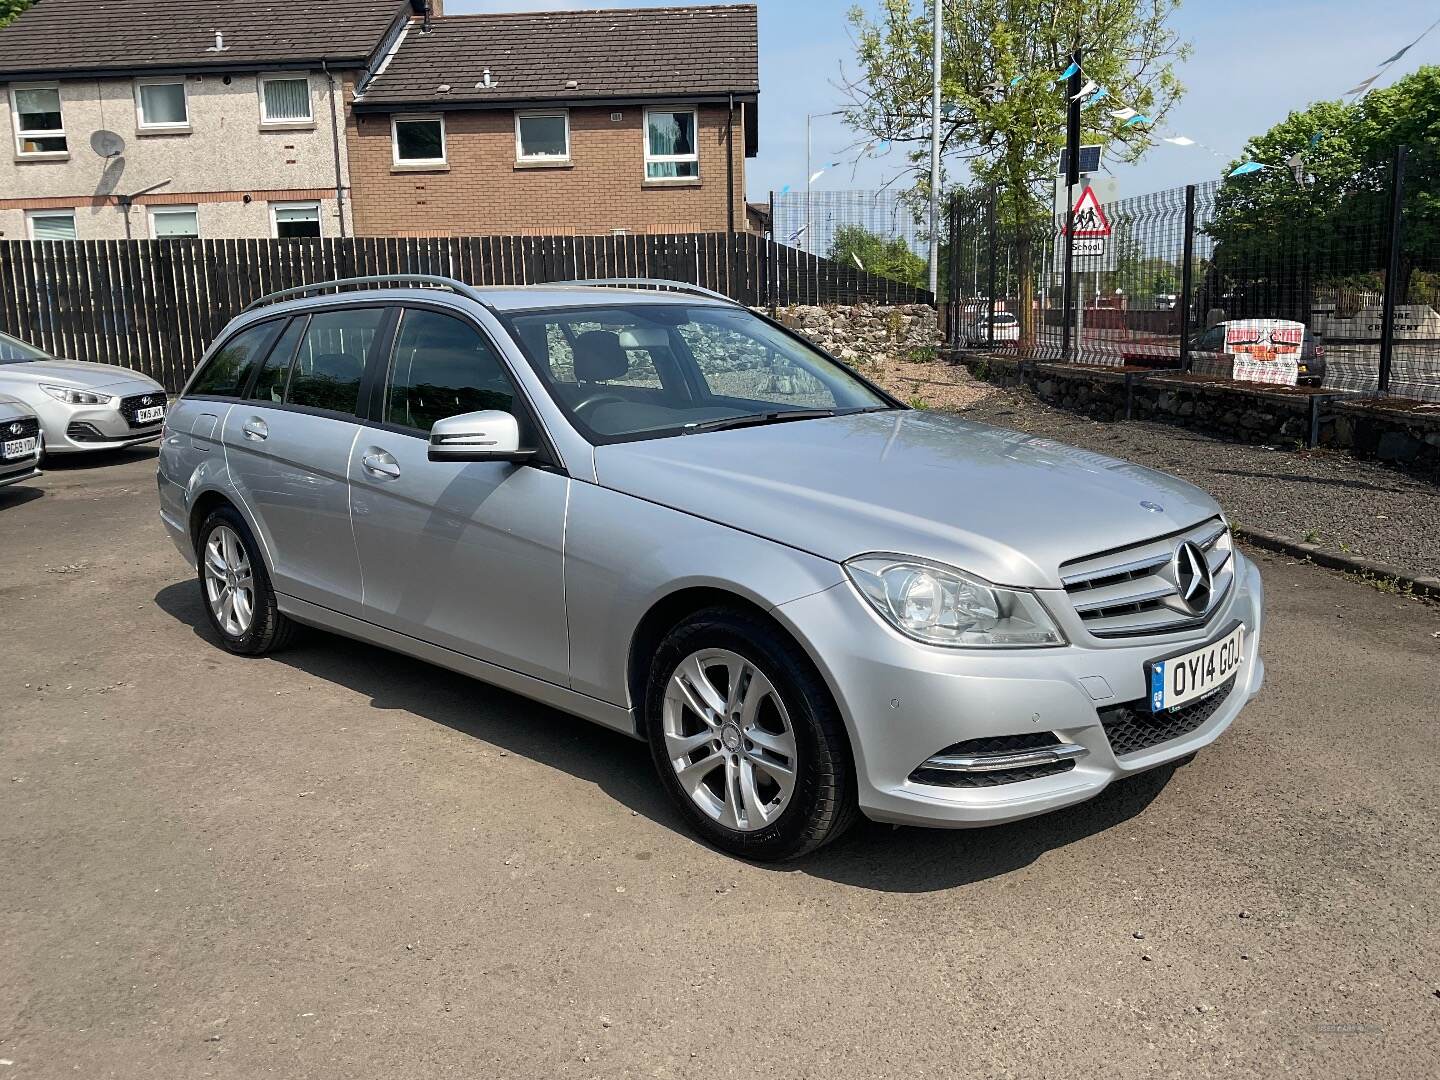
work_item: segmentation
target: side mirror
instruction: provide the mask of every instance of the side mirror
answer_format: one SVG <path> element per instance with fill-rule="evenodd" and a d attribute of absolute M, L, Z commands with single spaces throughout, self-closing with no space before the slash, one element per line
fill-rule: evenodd
<path fill-rule="evenodd" d="M 500 461 L 523 462 L 534 456 L 535 451 L 519 449 L 519 424 L 512 414 L 496 410 L 484 410 L 446 418 L 435 422 L 430 433 L 428 459 L 432 461 Z"/>

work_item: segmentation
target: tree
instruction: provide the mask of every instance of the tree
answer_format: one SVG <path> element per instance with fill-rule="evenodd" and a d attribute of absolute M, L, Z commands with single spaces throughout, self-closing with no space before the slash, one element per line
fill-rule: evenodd
<path fill-rule="evenodd" d="M 941 151 L 948 173 L 963 164 L 977 184 L 996 188 L 998 221 L 1015 223 L 1020 266 L 1022 339 L 1031 338 L 1030 299 L 1034 273 L 1031 238 L 1049 229 L 1051 180 L 1065 135 L 1067 97 L 1055 82 L 1077 44 L 1084 45 L 1084 75 L 1107 89 L 1109 97 L 1084 112 L 1084 142 L 1105 144 L 1113 161 L 1134 162 L 1152 145 L 1153 135 L 1142 125 L 1127 127 L 1109 114 L 1118 100 L 1160 122 L 1184 92 L 1174 73 L 1174 63 L 1189 54 L 1167 23 L 1181 0 L 968 0 L 943 5 Z M 932 0 L 918 8 L 909 0 L 885 0 L 873 20 L 859 7 L 851 11 L 860 74 L 844 84 L 851 101 L 846 121 L 870 141 L 886 140 L 907 147 L 917 190 L 927 193 L 932 79 Z"/>
<path fill-rule="evenodd" d="M 34 0 L 0 0 L 0 27 L 4 27 L 14 20 L 22 12 L 32 4 Z"/>
<path fill-rule="evenodd" d="M 1247 143 L 1242 158 L 1270 166 L 1224 183 L 1217 196 L 1214 219 L 1207 229 L 1216 242 L 1213 269 L 1206 282 L 1206 293 L 1231 297 L 1242 303 L 1287 303 L 1290 317 L 1308 318 L 1314 286 L 1382 288 L 1392 162 L 1397 146 L 1408 146 L 1399 300 L 1403 301 L 1419 270 L 1440 270 L 1440 130 L 1433 121 L 1440 112 L 1440 66 L 1422 68 L 1349 106 L 1337 101 L 1320 102 L 1295 113 Z"/>
<path fill-rule="evenodd" d="M 904 239 L 896 237 L 889 240 L 858 225 L 847 225 L 836 229 L 828 253 L 830 259 L 852 266 L 857 264 L 866 271 L 921 288 L 926 287 L 926 261 L 913 251 Z"/>

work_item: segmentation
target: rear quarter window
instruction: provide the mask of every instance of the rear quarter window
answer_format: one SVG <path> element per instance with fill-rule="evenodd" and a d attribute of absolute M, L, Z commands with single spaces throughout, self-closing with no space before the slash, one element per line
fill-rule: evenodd
<path fill-rule="evenodd" d="M 255 366 L 268 350 L 279 330 L 281 320 L 271 320 L 246 328 L 231 338 L 212 354 L 189 388 L 187 395 L 239 396 L 243 391 Z"/>

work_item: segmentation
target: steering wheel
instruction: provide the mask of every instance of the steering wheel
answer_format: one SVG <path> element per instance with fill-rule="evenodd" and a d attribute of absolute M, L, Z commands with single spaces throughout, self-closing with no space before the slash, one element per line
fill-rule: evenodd
<path fill-rule="evenodd" d="M 626 403 L 627 399 L 616 393 L 604 390 L 598 390 L 592 392 L 573 405 L 572 409 L 577 413 L 587 410 L 599 404 L 606 402 Z"/>

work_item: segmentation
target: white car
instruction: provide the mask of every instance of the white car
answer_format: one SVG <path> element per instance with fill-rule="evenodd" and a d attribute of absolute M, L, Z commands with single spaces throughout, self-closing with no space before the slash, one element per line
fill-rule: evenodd
<path fill-rule="evenodd" d="M 990 321 L 993 325 L 993 341 L 997 344 L 1013 344 L 1018 342 L 1020 328 L 1018 318 L 1012 313 L 1005 311 L 996 311 Z M 987 315 L 983 312 L 974 317 L 965 327 L 966 344 L 974 346 L 983 346 L 989 344 L 992 339 L 987 324 Z"/>
<path fill-rule="evenodd" d="M 23 401 L 37 414 L 43 436 L 43 453 L 53 455 L 114 449 L 159 439 L 168 403 L 165 389 L 150 377 L 120 366 L 59 359 L 12 336 L 0 333 L 0 393 Z"/>
<path fill-rule="evenodd" d="M 38 475 L 42 441 L 38 418 L 33 410 L 23 402 L 15 398 L 0 395 L 0 487 L 4 487 Z"/>

